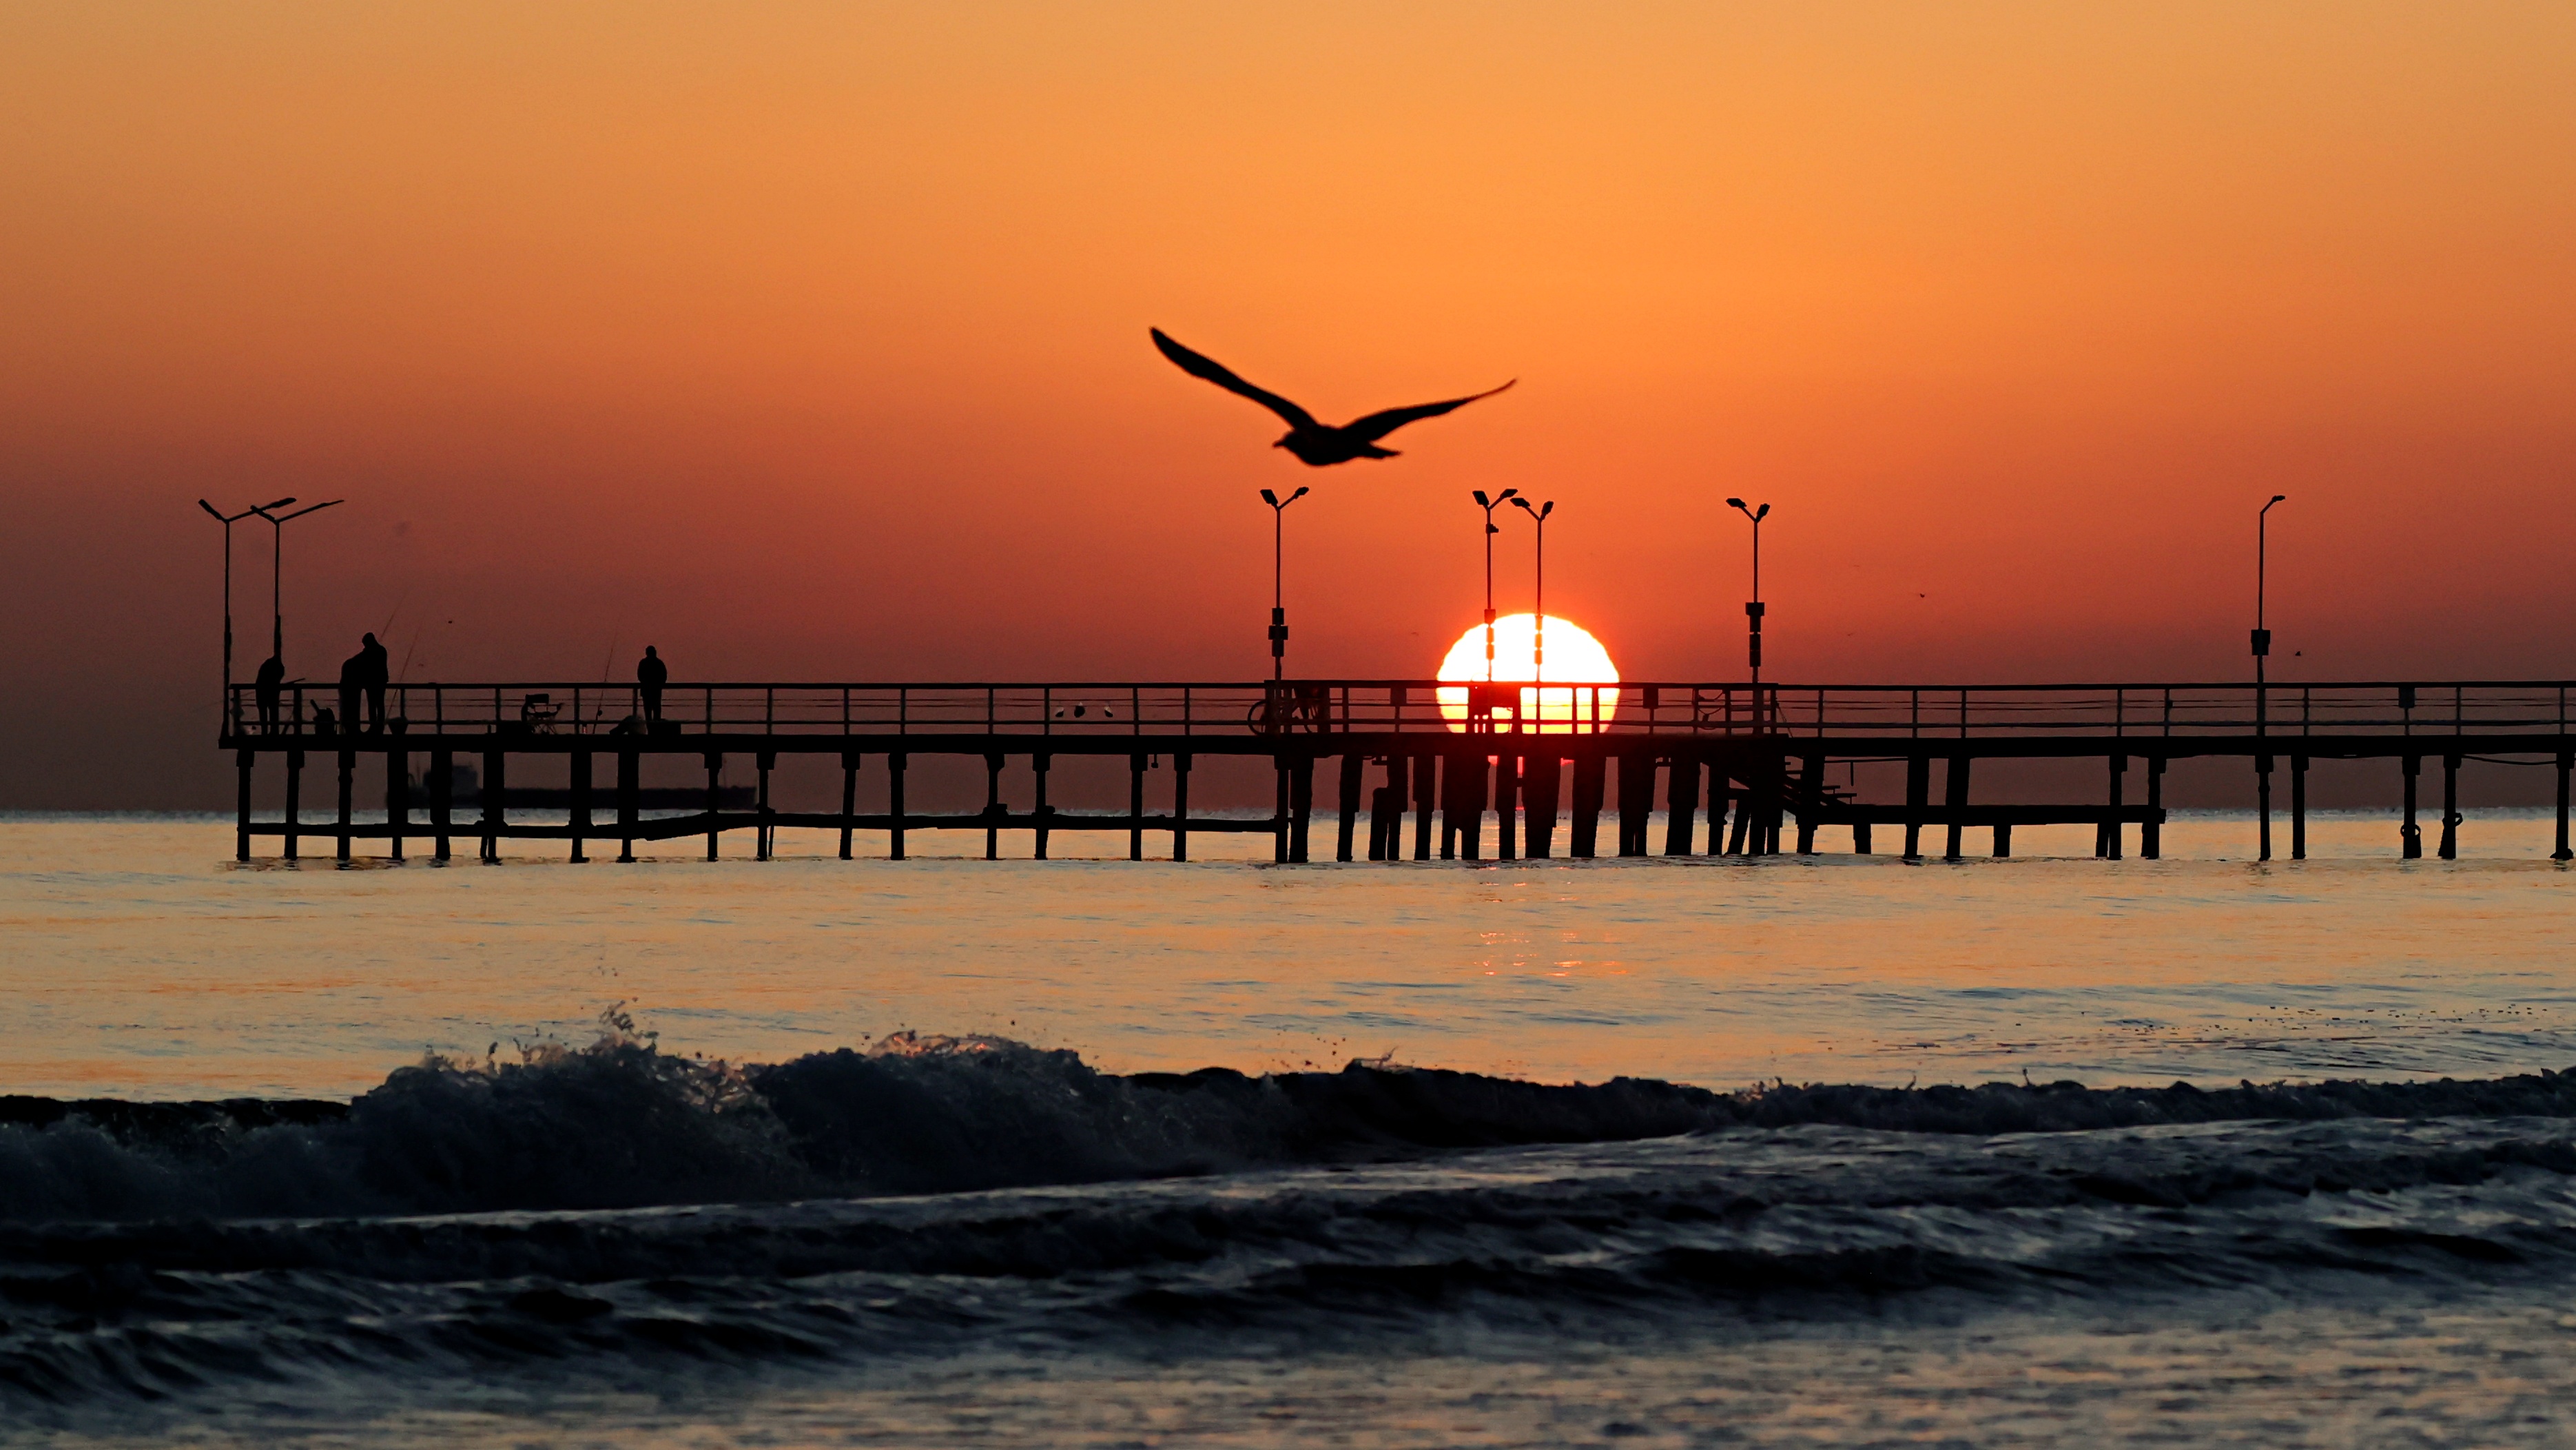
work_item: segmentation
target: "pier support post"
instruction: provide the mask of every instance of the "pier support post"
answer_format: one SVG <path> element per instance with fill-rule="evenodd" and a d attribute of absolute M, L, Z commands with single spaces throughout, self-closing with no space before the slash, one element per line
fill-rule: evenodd
<path fill-rule="evenodd" d="M 2305 820 L 2306 812 L 2306 776 L 2309 765 L 2309 757 L 2303 754 L 2291 756 L 2291 860 L 2302 860 L 2306 858 Z"/>
<path fill-rule="evenodd" d="M 2260 754 L 2255 757 L 2258 791 L 2258 860 L 2268 863 L 2273 857 L 2271 791 L 2274 757 L 2269 754 Z"/>
<path fill-rule="evenodd" d="M 889 860 L 906 860 L 907 842 L 906 778 L 908 766 L 908 754 L 898 752 L 888 755 L 889 790 L 889 812 L 891 819 Z"/>
<path fill-rule="evenodd" d="M 336 861 L 346 864 L 351 858 L 351 832 L 355 752 L 347 747 L 337 751 L 337 802 Z"/>
<path fill-rule="evenodd" d="M 2556 757 L 2555 838 L 2551 859 L 2563 862 L 2576 858 L 2576 850 L 2571 850 L 2570 831 L 2570 796 L 2571 774 L 2576 774 L 2576 751 L 2561 750 Z"/>
<path fill-rule="evenodd" d="M 1316 758 L 1310 755 L 1294 757 L 1290 770 L 1290 815 L 1289 850 L 1291 862 L 1302 864 L 1309 861 L 1313 787 Z"/>
<path fill-rule="evenodd" d="M 1386 764 L 1386 817 L 1384 828 L 1383 859 L 1390 862 L 1401 861 L 1405 855 L 1406 820 L 1410 812 L 1415 764 L 1413 757 L 1401 754 L 1388 756 Z"/>
<path fill-rule="evenodd" d="M 1341 757 L 1337 797 L 1337 836 L 1335 861 L 1347 863 L 1353 860 L 1360 800 L 1367 761 L 1363 755 L 1346 752 Z M 1369 859 L 1379 859 L 1374 843 Z"/>
<path fill-rule="evenodd" d="M 433 859 L 443 864 L 451 859 L 452 845 L 454 790 L 453 752 L 441 749 L 430 754 L 429 777 L 431 824 L 433 835 Z"/>
<path fill-rule="evenodd" d="M 284 859 L 291 861 L 298 860 L 300 852 L 300 782 L 305 761 L 302 749 L 291 749 L 287 755 L 286 796 L 284 818 Z"/>
<path fill-rule="evenodd" d="M 640 751 L 632 746 L 623 746 L 617 752 L 616 807 L 620 838 L 619 863 L 634 862 L 634 841 L 640 829 Z"/>
<path fill-rule="evenodd" d="M 1443 859 L 1459 858 L 1474 862 L 1482 858 L 1482 829 L 1488 783 L 1485 757 L 1480 753 L 1451 755 L 1446 772 L 1450 787 L 1445 798 Z"/>
<path fill-rule="evenodd" d="M 1192 756 L 1186 753 L 1174 754 L 1173 834 L 1172 861 L 1187 862 L 1189 777 L 1192 765 Z"/>
<path fill-rule="evenodd" d="M 1956 862 L 1962 859 L 1963 834 L 1965 827 L 1960 815 L 1969 802 L 1971 757 L 1959 755 L 1950 758 L 1946 774 L 1946 803 L 1952 813 L 1947 825 L 1945 861 Z"/>
<path fill-rule="evenodd" d="M 1141 861 L 1143 857 L 1144 782 L 1149 758 L 1142 753 L 1132 753 L 1129 758 L 1131 777 L 1130 806 L 1130 861 Z"/>
<path fill-rule="evenodd" d="M 571 778 L 569 824 L 571 839 L 569 860 L 574 863 L 587 863 L 586 840 L 592 827 L 592 801 L 593 775 L 591 751 L 577 748 L 570 756 Z"/>
<path fill-rule="evenodd" d="M 1699 761 L 1677 754 L 1669 760 L 1666 803 L 1667 827 L 1663 854 L 1670 856 L 1692 855 L 1701 774 Z"/>
<path fill-rule="evenodd" d="M 2119 815 L 2125 804 L 2125 777 L 2130 758 L 2124 754 L 2113 754 L 2108 760 L 2108 803 L 2112 813 L 2097 834 L 2097 857 L 2112 860 L 2122 860 L 2123 844 L 2123 830 Z"/>
<path fill-rule="evenodd" d="M 2409 754 L 2402 757 L 2403 787 L 2403 816 L 2401 826 L 2401 859 L 2420 859 L 2422 854 L 2421 831 L 2417 821 L 2418 791 L 2421 757 Z"/>
<path fill-rule="evenodd" d="M 1418 861 L 1432 860 L 1435 811 L 1441 759 L 1435 754 L 1423 754 L 1415 758 L 1412 784 L 1414 803 L 1414 841 L 1413 858 Z"/>
<path fill-rule="evenodd" d="M 2142 859 L 2156 860 L 2161 858 L 2162 801 L 2162 782 L 2168 761 L 2161 755 L 2150 755 L 2146 761 L 2148 819 L 2141 827 L 2140 845 Z"/>
<path fill-rule="evenodd" d="M 1492 763 L 1492 808 L 1496 817 L 1497 831 L 1496 860 L 1511 861 L 1518 857 L 1519 812 L 1519 757 L 1510 753 L 1494 756 Z"/>
<path fill-rule="evenodd" d="M 480 808 L 480 859 L 487 863 L 497 863 L 500 858 L 500 842 L 506 815 L 506 751 L 488 748 L 483 755 L 482 779 L 479 786 Z"/>
<path fill-rule="evenodd" d="M 1863 817 L 1854 821 L 1852 825 L 1854 854 L 1864 856 L 1872 854 L 1872 823 Z"/>
<path fill-rule="evenodd" d="M 1803 855 L 1815 854 L 1817 819 L 1822 807 L 1825 758 L 1822 753 L 1811 751 L 1802 759 L 1796 842 L 1796 853 Z M 1716 815 L 1717 793 L 1712 791 L 1712 820 Z"/>
<path fill-rule="evenodd" d="M 988 797 L 983 812 L 989 823 L 986 831 L 985 860 L 998 860 L 998 821 L 1003 811 L 1000 788 L 1000 779 L 1005 763 L 1005 756 L 1000 753 L 988 753 L 984 756 L 988 774 Z"/>
<path fill-rule="evenodd" d="M 1904 834 L 1903 860 L 1921 860 L 1921 833 L 1929 796 L 1930 760 L 1928 756 L 1914 755 L 1907 758 L 1906 811 Z"/>
<path fill-rule="evenodd" d="M 237 791 L 237 862 L 247 862 L 251 856 L 251 818 L 252 780 L 255 752 L 244 749 L 236 751 L 238 780 Z"/>
<path fill-rule="evenodd" d="M 1274 757 L 1274 811 L 1272 819 L 1272 833 L 1274 837 L 1274 864 L 1286 864 L 1290 859 L 1290 773 L 1288 759 L 1283 755 Z"/>
<path fill-rule="evenodd" d="M 456 753 L 451 749 L 434 749 L 430 754 L 430 860 L 447 860 L 451 852 L 451 838 L 456 830 Z"/>
<path fill-rule="evenodd" d="M 844 751 L 841 757 L 843 780 L 838 858 L 845 861 L 852 859 L 855 825 L 856 787 L 862 756 L 857 751 Z"/>
<path fill-rule="evenodd" d="M 1052 809 L 1048 800 L 1048 784 L 1052 756 L 1042 753 L 1032 755 L 1032 766 L 1034 781 L 1034 826 L 1033 859 L 1044 860 L 1049 858 Z"/>
<path fill-rule="evenodd" d="M 1724 781 L 1713 782 L 1712 797 L 1722 792 L 1734 796 L 1731 838 L 1722 846 L 1712 842 L 1710 854 L 1730 854 L 1749 857 L 1760 853 L 1761 845 L 1757 833 L 1760 827 L 1758 768 L 1747 760 L 1736 767 L 1731 777 L 1743 781 L 1741 792 L 1728 791 Z"/>
<path fill-rule="evenodd" d="M 1648 821 L 1651 813 L 1655 762 L 1653 756 L 1637 753 L 1620 755 L 1617 764 L 1617 803 L 1618 825 L 1617 854 L 1623 857 L 1647 855 Z"/>
<path fill-rule="evenodd" d="M 407 831 L 409 812 L 409 786 L 408 751 L 390 750 L 385 753 L 386 791 L 386 807 L 390 858 L 397 861 L 404 859 L 404 837 Z"/>
<path fill-rule="evenodd" d="M 2012 826 L 2009 822 L 1998 821 L 1992 830 L 1992 856 L 1997 859 L 2007 859 L 2011 857 Z"/>
<path fill-rule="evenodd" d="M 773 815 L 771 800 L 771 777 L 776 761 L 776 752 L 763 750 L 755 753 L 757 779 L 756 794 L 756 859 L 763 861 L 772 860 L 775 845 Z"/>
<path fill-rule="evenodd" d="M 702 757 L 706 773 L 705 806 L 707 821 L 706 859 L 711 862 L 719 859 L 721 773 L 724 758 L 721 753 L 709 752 Z"/>
<path fill-rule="evenodd" d="M 1563 776 L 1563 760 L 1552 753 L 1522 757 L 1520 765 L 1521 789 L 1523 804 L 1523 856 L 1530 860 L 1551 859 Z"/>
<path fill-rule="evenodd" d="M 1573 774 L 1573 806 L 1569 845 L 1571 855 L 1578 859 L 1596 859 L 1599 818 L 1604 804 L 1607 759 L 1599 752 L 1589 752 L 1576 759 Z"/>
<path fill-rule="evenodd" d="M 2457 754 L 2444 754 L 2443 759 L 2443 809 L 2438 853 L 2441 860 L 2457 859 L 2458 827 L 2463 822 L 2457 806 L 2457 780 L 2461 757 Z"/>

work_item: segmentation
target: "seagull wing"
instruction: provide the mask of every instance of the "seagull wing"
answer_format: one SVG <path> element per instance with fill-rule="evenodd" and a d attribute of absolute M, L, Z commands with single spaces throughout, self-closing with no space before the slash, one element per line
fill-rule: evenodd
<path fill-rule="evenodd" d="M 1337 431 L 1358 441 L 1373 442 L 1412 422 L 1445 414 L 1469 403 L 1505 391 L 1514 385 L 1516 379 L 1492 390 L 1451 400 L 1385 410 L 1357 419 Z"/>
<path fill-rule="evenodd" d="M 1299 405 L 1247 382 L 1217 362 L 1182 345 L 1156 329 L 1149 329 L 1154 343 L 1164 356 L 1184 371 L 1251 400 L 1274 412 L 1294 428 L 1313 428 L 1318 426 L 1316 419 Z"/>

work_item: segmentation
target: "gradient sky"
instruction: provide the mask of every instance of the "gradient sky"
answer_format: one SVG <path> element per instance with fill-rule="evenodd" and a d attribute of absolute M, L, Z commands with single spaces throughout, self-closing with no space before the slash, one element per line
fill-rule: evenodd
<path fill-rule="evenodd" d="M 1549 607 L 1598 632 L 1630 678 L 1710 678 L 1739 670 L 1747 529 L 1723 497 L 1767 498 L 1768 670 L 1809 680 L 2233 677 L 2245 668 L 2255 507 L 2273 492 L 2275 678 L 2575 676 L 2576 10 L 2562 4 L 1662 5 L 14 5 L 0 10 L 0 583 L 11 638 L 0 727 L 0 807 L 217 805 L 227 794 L 212 736 L 220 540 L 194 499 L 350 498 L 289 534 L 289 666 L 325 678 L 364 630 L 383 628 L 409 679 L 597 678 L 655 642 L 682 678 L 1247 678 L 1265 671 L 1269 522 L 1258 487 L 1315 486 L 1288 516 L 1293 668 L 1315 674 L 1424 675 L 1482 602 L 1473 487 L 1552 496 Z M 1401 459 L 1310 472 L 1268 445 L 1279 425 L 1159 359 L 1152 324 L 1332 418 L 1521 380 L 1513 392 L 1395 436 Z M 246 676 L 266 636 L 265 538 L 244 531 L 238 606 Z M 1517 517 L 1498 541 L 1499 604 L 1527 608 L 1529 533 Z"/>

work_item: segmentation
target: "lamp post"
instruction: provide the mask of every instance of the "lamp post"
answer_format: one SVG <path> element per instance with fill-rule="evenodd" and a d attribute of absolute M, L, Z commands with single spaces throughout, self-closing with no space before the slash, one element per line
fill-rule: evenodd
<path fill-rule="evenodd" d="M 1511 502 L 1531 515 L 1536 525 L 1536 594 L 1533 660 L 1534 668 L 1534 681 L 1543 680 L 1544 652 L 1544 525 L 1554 506 L 1553 501 L 1547 501 L 1535 506 L 1525 497 L 1515 497 Z"/>
<path fill-rule="evenodd" d="M 273 534 L 272 597 L 273 601 L 272 655 L 282 661 L 282 529 L 283 523 L 346 501 L 332 500 L 302 508 L 293 513 L 280 515 L 272 511 L 295 501 L 290 498 L 274 504 L 258 506 L 252 510 L 272 524 Z"/>
<path fill-rule="evenodd" d="M 1260 496 L 1274 511 L 1274 600 L 1268 634 L 1274 662 L 1274 680 L 1282 679 L 1284 671 L 1284 652 L 1289 630 L 1285 623 L 1282 584 L 1284 557 L 1284 509 L 1309 492 L 1308 486 L 1300 486 L 1283 500 L 1267 487 L 1260 490 Z"/>
<path fill-rule="evenodd" d="M 291 497 L 266 505 L 256 505 L 231 515 L 224 514 L 203 497 L 198 502 L 203 510 L 223 525 L 224 538 L 222 619 L 223 623 L 222 654 L 223 685 L 227 697 L 233 680 L 232 667 L 234 638 L 230 608 L 231 598 L 231 525 L 263 509 L 279 507 L 294 501 Z M 232 720 L 227 710 L 226 719 Z"/>
<path fill-rule="evenodd" d="M 1492 510 L 1518 495 L 1517 488 L 1510 488 L 1491 498 L 1482 490 L 1472 490 L 1472 498 L 1484 514 L 1485 600 L 1483 615 L 1485 646 L 1486 681 L 1489 685 L 1494 677 L 1496 651 L 1492 575 L 1492 536 L 1500 531 L 1491 521 Z"/>
<path fill-rule="evenodd" d="M 2268 734 L 2268 692 L 2266 684 L 2266 661 L 2271 649 L 2271 633 L 2263 624 L 2268 553 L 2268 513 L 2270 508 L 2285 500 L 2285 495 L 2273 495 L 2258 511 L 2257 620 L 2250 634 L 2256 686 L 2256 736 Z M 2270 783 L 2272 760 L 2268 754 L 2257 758 L 2258 779 L 2259 859 L 2265 861 L 2272 859 Z"/>
<path fill-rule="evenodd" d="M 1762 662 L 1762 624 L 1765 613 L 1760 587 L 1760 525 L 1772 508 L 1768 502 L 1750 508 L 1742 498 L 1729 497 L 1727 504 L 1745 515 L 1752 523 L 1752 598 L 1745 607 L 1748 624 L 1748 648 L 1755 728 L 1759 729 L 1763 719 L 1760 673 Z"/>

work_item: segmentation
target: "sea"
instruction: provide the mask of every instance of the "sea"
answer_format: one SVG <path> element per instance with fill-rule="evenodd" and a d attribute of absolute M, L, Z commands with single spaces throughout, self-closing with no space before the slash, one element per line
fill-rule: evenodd
<path fill-rule="evenodd" d="M 2576 877 L 2553 861 L 2547 813 L 2477 811 L 2453 860 L 2400 861 L 2393 814 L 2312 815 L 2307 860 L 2256 862 L 2249 815 L 2176 813 L 2160 860 L 2095 860 L 2090 828 L 2016 830 L 2012 859 L 1815 856 L 1272 865 L 1265 836 L 1195 836 L 1192 862 L 1127 861 L 1125 836 L 1058 833 L 1051 860 L 984 860 L 981 834 L 915 833 L 911 860 L 791 828 L 769 862 L 681 841 L 628 865 L 518 843 L 502 863 L 315 859 L 235 863 L 230 821 L 213 816 L 0 816 L 0 1442 L 43 1445 L 1912 1446 L 2555 1446 L 2576 1442 Z"/>

